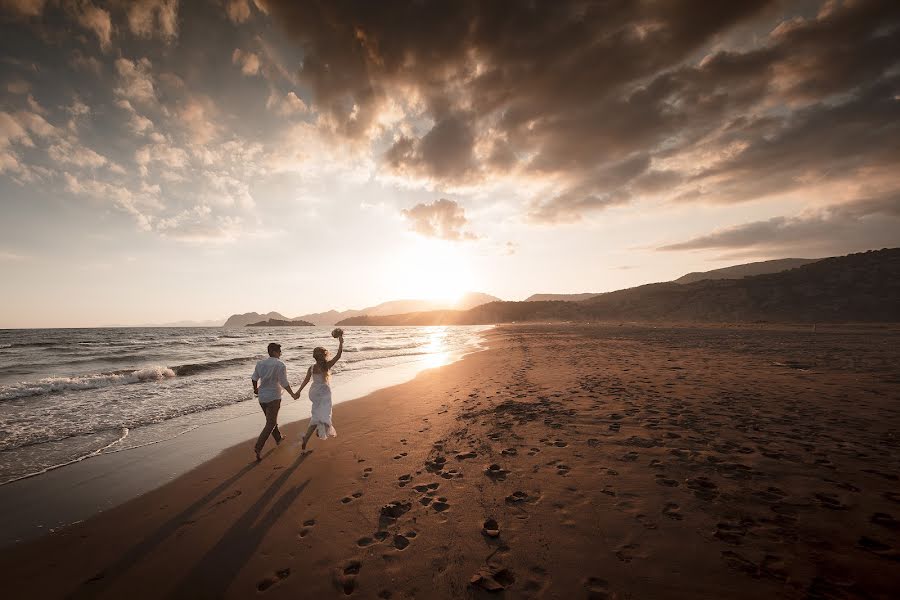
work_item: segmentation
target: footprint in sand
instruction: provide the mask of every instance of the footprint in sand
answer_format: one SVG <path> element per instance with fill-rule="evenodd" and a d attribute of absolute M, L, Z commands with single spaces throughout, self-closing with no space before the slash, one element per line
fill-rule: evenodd
<path fill-rule="evenodd" d="M 412 474 L 405 474 L 398 477 L 398 486 L 402 488 L 406 486 L 407 484 L 411 482 L 412 478 Z"/>
<path fill-rule="evenodd" d="M 486 537 L 495 538 L 499 537 L 500 533 L 500 528 L 498 522 L 493 518 L 488 518 L 484 523 L 481 531 Z"/>
<path fill-rule="evenodd" d="M 362 492 L 357 491 L 352 494 L 341 499 L 341 503 L 346 504 L 347 504 L 363 496 Z"/>
<path fill-rule="evenodd" d="M 532 503 L 536 502 L 539 498 L 530 496 L 525 492 L 520 490 L 516 490 L 505 498 L 505 502 L 510 505 L 518 505 L 524 503 Z"/>
<path fill-rule="evenodd" d="M 662 510 L 662 514 L 667 517 L 674 520 L 682 520 L 683 516 L 680 512 L 680 506 L 676 503 L 668 502 L 670 503 L 666 503 Z"/>
<path fill-rule="evenodd" d="M 507 456 L 513 456 L 517 455 L 517 449 L 513 448 L 508 448 L 501 451 L 501 454 Z"/>
<path fill-rule="evenodd" d="M 658 525 L 650 519 L 647 515 L 643 514 L 636 514 L 635 518 L 642 526 L 649 530 L 654 530 L 658 528 Z"/>
<path fill-rule="evenodd" d="M 396 455 L 392 458 L 395 460 L 397 460 L 401 459 L 409 455 L 405 452 L 403 452 Z"/>
<path fill-rule="evenodd" d="M 885 513 L 877 512 L 870 517 L 870 522 L 894 530 L 900 529 L 900 523 L 889 514 Z"/>
<path fill-rule="evenodd" d="M 347 564 L 343 570 L 343 575 L 356 575 L 360 573 L 361 567 L 361 563 L 358 561 L 352 561 Z"/>
<path fill-rule="evenodd" d="M 728 544 L 735 545 L 740 545 L 747 532 L 747 525 L 753 522 L 747 523 L 742 521 L 738 523 L 730 522 L 721 522 L 717 524 L 717 528 L 714 534 L 714 537 Z"/>
<path fill-rule="evenodd" d="M 410 542 L 407 536 L 398 534 L 394 535 L 392 544 L 394 548 L 402 551 L 410 545 Z"/>
<path fill-rule="evenodd" d="M 380 510 L 380 515 L 382 519 L 395 520 L 410 510 L 412 506 L 410 502 L 402 502 L 396 500 L 382 506 Z"/>
<path fill-rule="evenodd" d="M 668 478 L 663 474 L 656 474 L 656 482 L 657 484 L 669 487 L 677 487 L 680 485 L 678 481 L 674 479 Z"/>
<path fill-rule="evenodd" d="M 814 497 L 821 507 L 833 510 L 838 510 L 840 511 L 847 510 L 850 506 L 843 504 L 835 494 L 825 493 L 816 493 Z"/>
<path fill-rule="evenodd" d="M 316 519 L 309 519 L 303 522 L 303 527 L 298 533 L 298 538 L 303 538 L 310 533 L 310 528 L 316 525 Z"/>
<path fill-rule="evenodd" d="M 880 557 L 895 561 L 900 560 L 900 554 L 892 546 L 870 537 L 866 536 L 862 536 L 857 543 L 858 547 Z"/>
<path fill-rule="evenodd" d="M 701 476 L 694 478 L 690 478 L 686 480 L 687 487 L 693 491 L 695 496 L 701 500 L 710 501 L 716 498 L 719 494 L 717 485 L 705 476 Z"/>
<path fill-rule="evenodd" d="M 443 512 L 449 509 L 451 505 L 447 502 L 447 498 L 443 497 L 439 497 L 430 505 L 438 512 Z"/>
<path fill-rule="evenodd" d="M 614 597 L 609 590 L 609 586 L 607 581 L 597 577 L 590 577 L 584 582 L 584 586 L 588 594 L 588 600 L 610 600 Z"/>
<path fill-rule="evenodd" d="M 388 532 L 384 531 L 378 531 L 373 534 L 374 539 L 379 542 L 384 542 L 390 535 Z"/>
<path fill-rule="evenodd" d="M 257 583 L 257 590 L 260 592 L 264 592 L 277 583 L 287 578 L 291 572 L 290 568 L 286 568 L 275 572 L 274 576 L 267 577 Z"/>
<path fill-rule="evenodd" d="M 468 452 L 462 453 L 456 455 L 455 458 L 459 461 L 478 457 L 477 456 L 477 452 L 476 454 L 473 450 Z"/>
<path fill-rule="evenodd" d="M 361 563 L 358 561 L 350 561 L 342 570 L 342 574 L 336 578 L 336 582 L 343 591 L 345 595 L 350 595 L 356 590 L 356 577 L 359 573 L 361 568 Z"/>
<path fill-rule="evenodd" d="M 638 549 L 640 545 L 634 544 L 625 544 L 620 546 L 615 553 L 616 556 L 620 561 L 628 563 L 632 561 L 636 556 L 634 551 Z"/>
<path fill-rule="evenodd" d="M 509 471 L 504 469 L 498 464 L 495 463 L 490 465 L 484 470 L 484 474 L 491 479 L 495 481 L 504 481 L 509 473 Z"/>

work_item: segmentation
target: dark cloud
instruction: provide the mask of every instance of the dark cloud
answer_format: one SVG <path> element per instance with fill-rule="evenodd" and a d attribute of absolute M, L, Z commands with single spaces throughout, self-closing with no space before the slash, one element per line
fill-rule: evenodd
<path fill-rule="evenodd" d="M 839 173 L 893 160 L 891 137 L 897 122 L 896 93 L 884 79 L 900 60 L 900 3 L 884 0 L 822 3 L 807 13 L 788 3 L 757 1 L 702 3 L 691 2 L 473 1 L 308 2 L 293 0 L 265 0 L 262 4 L 305 50 L 299 80 L 312 89 L 315 107 L 331 120 L 335 132 L 348 136 L 374 135 L 378 115 L 389 98 L 415 98 L 422 112 L 408 116 L 436 124 L 429 132 L 407 129 L 385 155 L 385 166 L 395 171 L 452 182 L 510 172 L 567 182 L 552 199 L 536 198 L 530 209 L 533 219 L 568 220 L 639 195 L 665 192 L 696 200 L 724 202 L 749 200 L 792 188 L 811 166 L 835 178 Z M 604 170 L 638 155 L 651 160 L 650 172 L 634 171 L 632 180 L 606 179 Z M 752 28 L 751 43 L 729 45 L 729 33 L 736 27 Z M 663 164 L 681 158 L 677 167 Z M 702 153 L 704 161 L 687 160 Z"/>
<path fill-rule="evenodd" d="M 420 203 L 410 209 L 402 211 L 403 215 L 408 219 L 412 230 L 424 236 L 453 241 L 470 240 L 476 239 L 476 235 L 464 230 L 468 222 L 466 218 L 464 209 L 455 201 L 444 199 L 440 199 L 432 203 Z"/>
<path fill-rule="evenodd" d="M 394 170 L 431 177 L 445 181 L 457 181 L 465 179 L 472 172 L 475 161 L 473 150 L 474 136 L 469 122 L 462 115 L 452 115 L 434 124 L 427 134 L 417 140 L 406 137 L 399 138 L 385 154 L 385 160 Z"/>
<path fill-rule="evenodd" d="M 806 251 L 810 253 L 846 252 L 900 245 L 900 193 L 893 193 L 829 206 L 821 210 L 793 217 L 782 216 L 732 227 L 682 242 L 667 245 L 657 248 L 662 251 L 707 250 L 743 250 L 754 249 L 766 252 L 788 251 Z"/>

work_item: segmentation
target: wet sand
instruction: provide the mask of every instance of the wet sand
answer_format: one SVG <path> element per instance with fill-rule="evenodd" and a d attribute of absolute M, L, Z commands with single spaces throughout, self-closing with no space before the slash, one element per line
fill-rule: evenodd
<path fill-rule="evenodd" d="M 7 597 L 262 597 L 459 598 L 484 596 L 574 598 L 890 598 L 900 586 L 900 340 L 896 329 L 825 331 L 577 326 L 504 327 L 491 334 L 489 350 L 417 376 L 416 380 L 334 407 L 337 439 L 311 442 L 312 453 L 301 454 L 296 444 L 304 422 L 285 427 L 290 441 L 267 449 L 262 463 L 252 461 L 251 438 L 163 487 L 54 534 L 0 551 Z"/>

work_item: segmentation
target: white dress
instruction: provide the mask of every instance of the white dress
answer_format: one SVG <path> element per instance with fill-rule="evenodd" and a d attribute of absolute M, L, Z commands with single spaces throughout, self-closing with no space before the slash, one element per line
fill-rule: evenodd
<path fill-rule="evenodd" d="M 337 435 L 332 423 L 332 401 L 330 383 L 330 375 L 317 372 L 310 367 L 312 382 L 309 389 L 309 398 L 312 404 L 310 425 L 315 425 L 317 430 L 317 436 L 321 439 Z"/>

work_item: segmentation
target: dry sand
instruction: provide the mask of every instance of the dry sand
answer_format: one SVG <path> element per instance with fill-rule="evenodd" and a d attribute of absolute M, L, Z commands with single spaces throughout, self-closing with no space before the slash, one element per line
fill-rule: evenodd
<path fill-rule="evenodd" d="M 284 428 L 290 439 L 254 463 L 250 439 L 168 485 L 51 536 L 3 550 L 4 597 L 328 598 L 332 597 L 391 598 L 541 597 L 550 598 L 890 598 L 900 587 L 900 382 L 896 330 L 832 333 L 557 326 L 503 327 L 491 335 L 489 350 L 335 409 L 336 440 L 311 442 L 312 453 L 301 455 L 297 443 L 303 422 Z"/>

